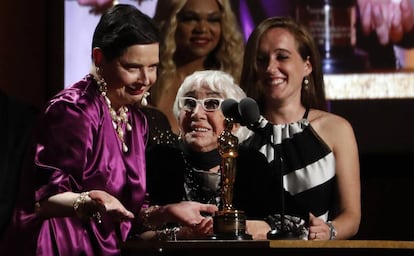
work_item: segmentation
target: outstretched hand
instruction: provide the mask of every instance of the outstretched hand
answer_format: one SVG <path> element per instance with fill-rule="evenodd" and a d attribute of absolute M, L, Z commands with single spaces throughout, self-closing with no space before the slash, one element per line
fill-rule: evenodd
<path fill-rule="evenodd" d="M 218 210 L 217 206 L 209 204 L 204 204 L 192 201 L 183 201 L 179 203 L 171 204 L 165 206 L 165 212 L 167 212 L 169 217 L 168 221 L 178 223 L 182 225 L 187 226 L 193 227 L 202 222 L 206 218 L 205 215 L 211 215 Z"/>
<path fill-rule="evenodd" d="M 94 201 L 98 208 L 100 213 L 104 214 L 108 214 L 113 220 L 118 221 L 122 221 L 132 219 L 134 218 L 134 214 L 126 209 L 118 199 L 104 191 L 98 190 L 93 190 L 89 192 L 89 197 Z"/>

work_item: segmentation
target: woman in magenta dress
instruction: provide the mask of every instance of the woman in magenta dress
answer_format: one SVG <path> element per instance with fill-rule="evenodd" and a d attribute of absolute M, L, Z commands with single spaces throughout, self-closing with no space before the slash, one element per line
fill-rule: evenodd
<path fill-rule="evenodd" d="M 159 61 L 159 43 L 158 32 L 151 19 L 131 5 L 116 5 L 101 17 L 93 36 L 92 49 L 93 71 L 83 79 L 58 94 L 48 102 L 41 117 L 35 134 L 30 156 L 23 167 L 19 198 L 13 214 L 13 218 L 1 243 L 2 252 L 9 250 L 11 255 L 120 255 L 119 243 L 126 240 L 132 228 L 136 225 L 153 227 L 171 221 L 177 221 L 196 228 L 203 218 L 201 212 L 215 212 L 217 206 L 185 202 L 160 207 L 156 206 L 147 208 L 146 199 L 145 149 L 148 129 L 147 122 L 142 112 L 133 105 L 143 100 L 145 94 L 157 78 L 157 68 Z"/>

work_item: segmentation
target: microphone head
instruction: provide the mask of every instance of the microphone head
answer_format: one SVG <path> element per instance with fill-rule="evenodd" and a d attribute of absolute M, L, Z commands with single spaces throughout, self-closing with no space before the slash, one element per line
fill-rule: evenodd
<path fill-rule="evenodd" d="M 234 121 L 240 123 L 241 121 L 241 117 L 238 108 L 239 103 L 236 100 L 232 99 L 226 99 L 222 102 L 221 107 L 221 109 L 225 117 L 229 117 L 233 118 Z"/>
<path fill-rule="evenodd" d="M 241 117 L 242 121 L 241 123 L 246 125 L 250 125 L 254 124 L 258 122 L 260 118 L 260 111 L 258 105 L 254 99 L 247 97 L 243 99 L 242 99 L 238 105 L 238 110 L 239 114 Z"/>

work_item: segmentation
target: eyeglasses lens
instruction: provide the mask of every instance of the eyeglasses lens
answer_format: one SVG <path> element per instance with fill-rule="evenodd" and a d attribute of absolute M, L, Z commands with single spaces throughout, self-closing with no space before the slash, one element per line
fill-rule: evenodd
<path fill-rule="evenodd" d="M 201 100 L 189 97 L 185 97 L 181 98 L 181 103 L 180 105 L 187 111 L 194 111 L 197 105 L 198 101 L 202 106 L 205 111 L 214 111 L 219 109 L 222 101 L 222 99 L 216 98 L 209 98 L 201 99 Z"/>

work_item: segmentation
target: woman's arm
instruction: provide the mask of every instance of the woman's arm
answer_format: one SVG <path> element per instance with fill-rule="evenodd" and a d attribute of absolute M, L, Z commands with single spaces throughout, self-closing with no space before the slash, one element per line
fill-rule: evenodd
<path fill-rule="evenodd" d="M 321 136 L 328 144 L 332 150 L 335 156 L 336 166 L 336 175 L 339 199 L 338 206 L 338 213 L 331 222 L 335 228 L 336 232 L 336 239 L 348 239 L 355 235 L 358 231 L 361 218 L 360 177 L 359 157 L 357 144 L 353 129 L 350 123 L 343 118 L 332 114 L 328 114 L 319 125 L 318 132 Z M 331 229 L 329 225 L 322 220 L 310 215 L 310 224 L 309 239 L 314 239 L 315 233 L 317 234 L 317 239 L 329 239 L 331 234 Z"/>
<path fill-rule="evenodd" d="M 98 190 L 91 190 L 93 191 L 79 193 L 69 192 L 65 192 L 57 194 L 36 203 L 35 208 L 37 214 L 44 218 L 77 216 L 84 219 L 94 217 L 99 223 L 101 215 L 106 214 L 110 215 L 113 220 L 117 221 L 121 221 L 134 218 L 134 215 L 123 206 L 118 199 L 104 191 Z"/>
<path fill-rule="evenodd" d="M 212 234 L 213 223 L 211 217 L 204 216 L 206 212 L 208 216 L 211 215 L 218 210 L 217 206 L 209 204 L 204 204 L 193 201 L 181 201 L 183 202 L 169 204 L 161 206 L 155 205 L 141 210 L 139 217 L 138 224 L 148 231 L 146 231 L 141 233 L 140 238 L 145 240 L 152 239 L 169 240 L 205 237 L 207 235 Z M 165 224 L 174 223 L 180 226 L 169 227 Z"/>

